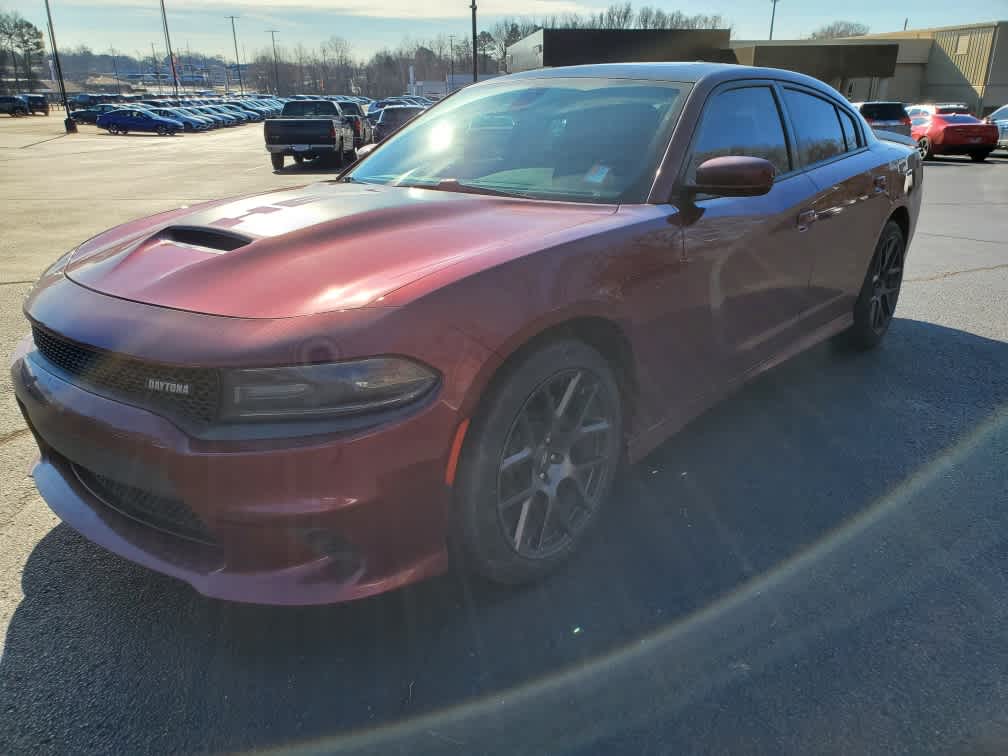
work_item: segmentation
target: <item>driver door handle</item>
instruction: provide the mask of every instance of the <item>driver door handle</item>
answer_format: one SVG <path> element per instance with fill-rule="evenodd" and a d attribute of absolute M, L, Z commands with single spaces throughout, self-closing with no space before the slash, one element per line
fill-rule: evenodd
<path fill-rule="evenodd" d="M 798 229 L 800 231 L 806 231 L 810 225 L 817 220 L 817 212 L 813 209 L 808 209 L 799 213 L 797 221 Z"/>

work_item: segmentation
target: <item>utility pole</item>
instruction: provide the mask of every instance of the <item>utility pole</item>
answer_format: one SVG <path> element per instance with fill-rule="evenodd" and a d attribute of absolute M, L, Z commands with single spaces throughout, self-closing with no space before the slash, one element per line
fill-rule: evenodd
<path fill-rule="evenodd" d="M 267 32 L 271 34 L 274 57 L 274 63 L 276 94 L 280 95 L 280 87 L 278 63 L 278 58 L 275 35 L 279 30 L 267 30 Z"/>
<path fill-rule="evenodd" d="M 476 0 L 471 0 L 472 22 L 472 41 L 473 63 L 473 82 L 476 83 L 478 76 L 477 34 L 477 5 Z"/>
<path fill-rule="evenodd" d="M 51 10 L 50 11 L 49 0 L 45 0 L 45 4 L 47 15 L 51 46 L 53 59 L 58 79 L 65 115 L 64 125 L 66 133 L 77 133 L 76 123 L 71 119 L 64 81 L 57 47 L 55 39 Z"/>
<path fill-rule="evenodd" d="M 117 65 L 117 57 L 114 48 L 110 48 L 110 51 L 112 58 L 113 67 L 117 90 L 117 94 L 121 94 L 120 82 Z"/>
<path fill-rule="evenodd" d="M 164 0 L 160 0 L 166 45 L 173 82 L 174 95 L 177 100 L 179 93 L 178 88 L 179 82 L 174 59 L 173 51 L 171 46 L 166 14 Z"/>
<path fill-rule="evenodd" d="M 769 36 L 769 40 L 773 40 L 773 35 L 775 16 L 776 5 L 780 0 L 770 0 L 772 4 L 772 12 L 770 26 Z"/>
<path fill-rule="evenodd" d="M 158 84 L 158 93 L 159 95 L 163 94 L 160 70 L 160 65 L 158 65 L 154 42 L 151 43 L 152 55 L 152 61 L 154 68 L 154 74 Z"/>
<path fill-rule="evenodd" d="M 228 17 L 231 21 L 233 35 L 235 55 L 238 76 L 241 94 L 244 95 L 243 76 L 242 78 L 241 64 L 239 58 L 235 22 L 236 16 L 232 15 Z"/>
<path fill-rule="evenodd" d="M 448 83 L 448 87 L 445 88 L 445 96 L 447 97 L 452 94 L 452 82 L 455 78 L 455 34 L 448 34 L 448 42 L 452 49 L 452 55 L 449 59 L 448 70 L 449 70 Z"/>

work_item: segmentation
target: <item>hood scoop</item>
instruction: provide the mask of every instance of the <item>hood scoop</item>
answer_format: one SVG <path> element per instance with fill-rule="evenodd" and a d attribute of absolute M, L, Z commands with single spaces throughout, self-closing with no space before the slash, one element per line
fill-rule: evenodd
<path fill-rule="evenodd" d="M 153 242 L 170 242 L 215 252 L 229 252 L 251 243 L 254 239 L 237 233 L 219 229 L 194 226 L 174 226 L 166 228 L 147 240 L 146 244 Z"/>

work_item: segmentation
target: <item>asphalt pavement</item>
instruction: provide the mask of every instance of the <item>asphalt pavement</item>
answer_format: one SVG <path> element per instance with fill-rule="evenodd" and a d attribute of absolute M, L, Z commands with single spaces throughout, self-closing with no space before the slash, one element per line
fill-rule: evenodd
<path fill-rule="evenodd" d="M 926 165 L 921 223 L 912 245 L 897 316 L 881 350 L 853 355 L 823 345 L 781 366 L 708 412 L 624 476 L 596 535 L 569 567 L 542 584 L 519 590 L 496 589 L 454 574 L 373 599 L 340 606 L 284 609 L 214 602 L 89 544 L 49 513 L 26 474 L 35 449 L 15 407 L 6 373 L 0 384 L 0 753 L 162 753 L 267 750 L 379 754 L 1008 753 L 1008 247 L 1008 154 L 1001 152 L 982 165 L 952 157 Z M 19 302 L 44 267 L 71 246 L 120 221 L 203 199 L 302 183 L 319 177 L 300 169 L 271 172 L 258 126 L 171 138 L 106 136 L 84 126 L 77 136 L 59 137 L 59 118 L 0 120 L 0 202 L 6 210 L 0 244 L 0 349 L 8 351 L 24 331 Z"/>

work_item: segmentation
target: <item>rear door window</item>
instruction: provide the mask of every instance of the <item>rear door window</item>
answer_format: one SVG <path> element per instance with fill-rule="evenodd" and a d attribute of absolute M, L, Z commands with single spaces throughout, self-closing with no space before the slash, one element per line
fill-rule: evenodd
<path fill-rule="evenodd" d="M 784 89 L 784 97 L 791 120 L 796 132 L 799 160 L 801 164 L 807 166 L 832 158 L 845 152 L 846 144 L 836 108 L 831 102 L 816 96 L 792 89 Z"/>

